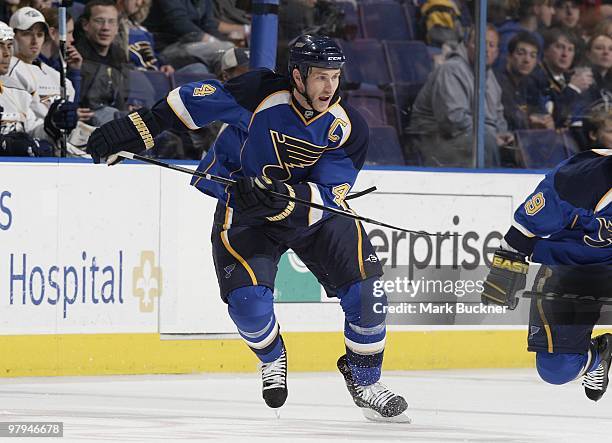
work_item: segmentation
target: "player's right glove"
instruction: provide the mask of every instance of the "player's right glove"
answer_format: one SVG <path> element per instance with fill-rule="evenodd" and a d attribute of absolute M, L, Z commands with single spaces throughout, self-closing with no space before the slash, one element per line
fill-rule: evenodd
<path fill-rule="evenodd" d="M 154 139 L 161 131 L 152 112 L 143 108 L 123 118 L 110 121 L 94 131 L 89 138 L 87 151 L 92 157 L 94 163 L 99 163 L 101 158 L 106 158 L 120 151 L 128 151 L 134 153 L 139 153 L 154 146 Z"/>
<path fill-rule="evenodd" d="M 273 222 L 281 221 L 291 215 L 295 207 L 295 203 L 270 194 L 268 191 L 274 191 L 278 193 L 290 196 L 295 197 L 295 192 L 292 187 L 280 181 L 268 178 L 263 176 L 257 177 L 240 177 L 236 179 L 236 184 L 232 186 L 232 193 L 236 208 L 242 215 L 254 218 L 263 218 L 268 221 Z"/>
<path fill-rule="evenodd" d="M 526 284 L 526 277 L 529 266 L 525 259 L 524 255 L 517 252 L 508 251 L 501 249 L 495 251 L 490 271 L 484 283 L 484 289 L 481 295 L 481 300 L 483 304 L 497 304 L 506 306 L 511 310 L 515 309 L 518 304 L 517 292 L 525 288 Z"/>

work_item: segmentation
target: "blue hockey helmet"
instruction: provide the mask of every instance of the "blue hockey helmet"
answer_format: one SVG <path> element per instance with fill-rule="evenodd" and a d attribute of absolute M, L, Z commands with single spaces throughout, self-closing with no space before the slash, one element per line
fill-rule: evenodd
<path fill-rule="evenodd" d="M 294 69 L 298 69 L 303 79 L 307 78 L 310 67 L 315 67 L 331 69 L 341 69 L 346 61 L 343 51 L 337 43 L 330 37 L 305 34 L 298 37 L 291 42 L 289 46 L 289 60 L 288 67 L 290 79 Z"/>

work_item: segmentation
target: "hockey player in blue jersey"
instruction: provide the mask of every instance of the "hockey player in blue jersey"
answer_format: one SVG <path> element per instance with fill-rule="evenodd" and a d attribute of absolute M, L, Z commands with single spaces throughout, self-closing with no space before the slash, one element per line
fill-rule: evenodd
<path fill-rule="evenodd" d="M 373 284 L 382 274 L 382 268 L 361 224 L 353 220 L 271 196 L 267 189 L 334 208 L 348 210 L 345 199 L 364 163 L 368 144 L 369 128 L 357 111 L 340 101 L 338 88 L 345 57 L 340 47 L 328 37 L 302 35 L 290 46 L 289 77 L 266 70 L 252 71 L 223 83 L 213 80 L 191 83 L 174 90 L 150 110 L 142 110 L 103 126 L 93 133 L 89 142 L 89 151 L 96 162 L 122 149 L 137 153 L 152 146 L 154 137 L 165 129 L 196 130 L 218 119 L 225 123 L 216 142 L 199 165 L 198 170 L 237 180 L 232 188 L 195 177 L 191 184 L 204 193 L 218 199 L 212 235 L 213 256 L 222 298 L 241 336 L 262 363 L 263 400 L 272 408 L 282 407 L 287 397 L 287 353 L 273 307 L 274 281 L 280 256 L 291 247 L 317 278 L 329 296 L 338 298 L 345 315 L 344 332 L 346 353 L 337 362 L 353 400 L 370 420 L 407 421 L 405 400 L 380 383 L 386 332 L 385 316 L 374 312 L 373 303 L 386 302 L 385 297 L 374 299 Z"/>
<path fill-rule="evenodd" d="M 531 300 L 528 339 L 528 350 L 536 353 L 536 367 L 541 379 L 552 384 L 563 384 L 582 376 L 586 396 L 593 401 L 599 400 L 607 390 L 612 354 L 612 334 L 604 334 L 591 338 L 593 329 L 601 315 L 603 303 L 597 299 L 612 297 L 612 148 L 612 112 L 603 117 L 594 117 L 588 132 L 594 145 L 604 147 L 580 153 L 563 162 L 551 171 L 515 212 L 513 223 L 493 257 L 491 270 L 485 282 L 482 297 L 484 303 L 502 304 L 514 309 L 518 302 L 516 293 L 525 288 L 528 265 L 526 259 L 542 264 L 535 279 L 533 291 L 538 296 Z M 603 124 L 607 119 L 609 128 Z"/>

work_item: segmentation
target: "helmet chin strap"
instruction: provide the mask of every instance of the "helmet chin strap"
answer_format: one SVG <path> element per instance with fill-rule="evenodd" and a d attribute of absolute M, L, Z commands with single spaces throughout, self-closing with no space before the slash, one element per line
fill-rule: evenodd
<path fill-rule="evenodd" d="M 304 78 L 304 77 L 300 71 L 300 77 L 304 86 L 304 93 L 300 92 L 296 84 L 296 91 L 305 99 L 307 104 L 312 108 L 312 110 L 316 112 L 311 99 L 309 96 L 307 89 L 307 78 Z M 310 68 L 309 67 L 308 74 L 310 70 Z"/>

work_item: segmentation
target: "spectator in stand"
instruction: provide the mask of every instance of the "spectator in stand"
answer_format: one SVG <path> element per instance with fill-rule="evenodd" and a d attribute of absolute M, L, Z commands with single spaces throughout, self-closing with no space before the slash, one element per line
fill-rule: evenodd
<path fill-rule="evenodd" d="M 8 23 L 12 14 L 17 8 L 19 0 L 0 0 L 0 21 Z"/>
<path fill-rule="evenodd" d="M 419 151 L 423 163 L 427 166 L 472 167 L 473 150 L 473 141 L 472 132 L 473 106 L 475 95 L 474 90 L 475 38 L 473 29 L 469 32 L 467 43 L 458 45 L 456 51 L 450 53 L 445 62 L 437 67 L 430 75 L 417 97 L 413 106 L 408 132 L 413 150 Z M 485 110 L 485 134 L 486 166 L 499 166 L 499 147 L 513 143 L 513 136 L 507 130 L 507 124 L 503 116 L 503 108 L 501 100 L 502 91 L 490 67 L 498 55 L 498 35 L 493 25 L 488 25 L 486 36 L 486 58 L 487 64 Z"/>
<path fill-rule="evenodd" d="M 537 65 L 538 55 L 538 42 L 530 32 L 520 32 L 511 39 L 508 46 L 509 52 L 505 69 L 496 71 L 496 76 L 502 90 L 502 100 L 505 118 L 508 124 L 508 128 L 512 131 L 533 128 L 539 128 L 554 129 L 554 121 L 551 114 L 546 109 L 547 98 L 538 90 L 535 78 L 531 75 Z"/>
<path fill-rule="evenodd" d="M 42 119 L 57 109 L 67 118 L 62 124 L 62 129 L 73 130 L 77 123 L 77 106 L 73 102 L 75 98 L 75 91 L 70 81 L 66 81 L 67 102 L 61 102 L 60 79 L 60 73 L 38 59 L 45 39 L 48 35 L 48 26 L 41 12 L 30 7 L 19 8 L 11 17 L 10 24 L 14 31 L 15 46 L 8 73 L 20 85 L 32 95 L 31 107 L 36 117 Z M 59 129 L 53 134 L 49 134 L 54 138 L 59 138 Z"/>
<path fill-rule="evenodd" d="M 552 108 L 553 117 L 557 128 L 568 127 L 569 123 L 570 112 L 581 95 L 593 84 L 593 75 L 590 67 L 579 66 L 572 70 L 575 59 L 575 42 L 573 34 L 564 28 L 552 28 L 543 34 L 544 40 L 544 52 L 543 59 L 532 75 L 536 80 L 538 90 L 543 91 L 549 97 Z"/>
<path fill-rule="evenodd" d="M 38 58 L 42 62 L 59 72 L 61 68 L 61 63 L 59 54 L 60 44 L 58 17 L 58 12 L 57 8 L 42 9 L 42 13 L 48 26 L 48 33 Z M 66 77 L 74 89 L 74 96 L 80 99 L 81 69 L 83 60 L 80 54 L 74 45 L 74 39 L 73 35 L 74 27 L 74 22 L 71 16 L 67 12 L 66 25 L 66 60 L 67 68 Z M 88 121 L 94 114 L 87 108 L 78 108 L 79 121 Z"/>
<path fill-rule="evenodd" d="M 145 20 L 149 13 L 151 4 L 151 0 L 117 0 L 117 6 L 120 13 L 120 22 L 119 37 L 121 45 L 124 49 L 131 64 L 138 69 L 160 71 L 169 76 L 174 73 L 174 68 L 170 65 L 163 63 L 160 56 L 155 52 L 155 42 L 153 36 L 141 23 Z"/>
<path fill-rule="evenodd" d="M 581 12 L 580 5 L 580 0 L 558 0 L 555 6 L 555 15 L 553 19 L 554 26 L 562 28 L 568 33 L 575 46 L 575 60 L 581 60 L 584 54 L 587 39 L 583 28 L 580 23 Z"/>
<path fill-rule="evenodd" d="M 151 12 L 143 24 L 153 33 L 158 49 L 166 61 L 177 69 L 196 63 L 204 64 L 211 72 L 215 60 L 218 56 L 218 52 L 226 50 L 235 45 L 227 39 L 244 44 L 251 28 L 246 26 L 219 21 L 214 18 L 214 11 L 212 0 L 153 0 Z"/>
<path fill-rule="evenodd" d="M 0 89 L 0 156 L 53 156 L 53 145 L 57 140 L 58 129 L 64 126 L 66 114 L 59 107 L 55 107 L 47 113 L 46 118 L 40 118 L 35 115 L 31 106 L 34 96 L 28 91 L 13 77 L 7 76 L 11 62 L 14 38 L 13 29 L 3 22 L 0 22 L 0 81 L 2 85 Z"/>
<path fill-rule="evenodd" d="M 81 105 L 92 110 L 94 115 L 90 121 L 90 125 L 99 126 L 113 119 L 117 111 L 123 111 L 127 109 L 126 101 L 128 88 L 128 69 L 126 56 L 118 44 L 113 43 L 118 34 L 119 18 L 118 10 L 113 0 L 91 0 L 87 4 L 81 17 L 80 21 L 84 34 L 84 38 L 77 40 L 76 47 L 83 58 L 81 94 Z"/>
<path fill-rule="evenodd" d="M 598 33 L 592 36 L 587 45 L 586 60 L 586 65 L 591 67 L 593 75 L 594 81 L 590 88 L 582 94 L 579 100 L 578 99 L 571 114 L 571 126 L 573 130 L 573 134 L 581 146 L 586 145 L 588 140 L 584 139 L 582 128 L 583 122 L 589 110 L 593 108 L 594 104 L 602 102 L 607 103 L 612 103 L 612 38 L 606 34 Z"/>
<path fill-rule="evenodd" d="M 42 11 L 42 9 L 49 8 L 53 7 L 52 6 L 53 0 L 23 0 L 19 1 L 19 8 L 26 7 L 31 7 L 38 10 Z"/>
<path fill-rule="evenodd" d="M 508 49 L 508 43 L 517 33 L 526 31 L 532 33 L 538 42 L 538 49 L 541 50 L 543 46 L 543 40 L 540 31 L 551 26 L 553 14 L 554 14 L 553 0 L 521 0 L 518 4 L 517 15 L 515 20 L 509 20 L 499 26 L 500 44 L 499 56 L 495 65 L 495 69 L 501 69 L 505 66 Z"/>

